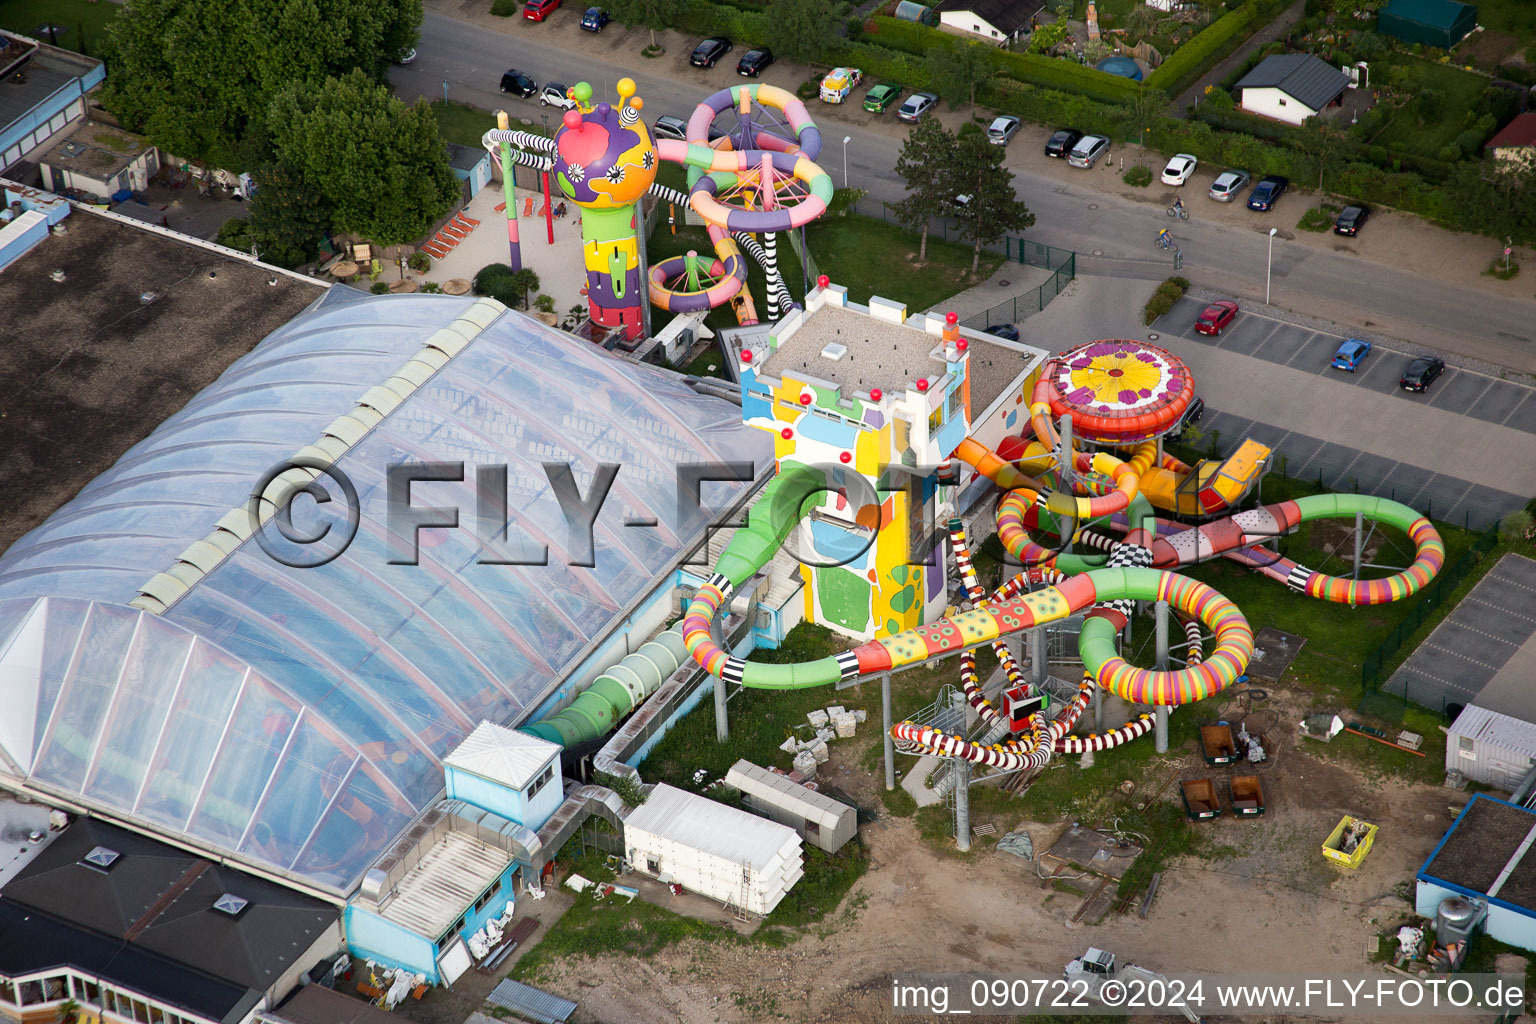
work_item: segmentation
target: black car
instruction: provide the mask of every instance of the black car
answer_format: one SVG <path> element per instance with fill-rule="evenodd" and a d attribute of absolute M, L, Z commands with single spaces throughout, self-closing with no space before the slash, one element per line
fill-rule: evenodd
<path fill-rule="evenodd" d="M 1288 187 L 1288 179 L 1280 176 L 1271 175 L 1263 178 L 1253 187 L 1247 205 L 1249 209 L 1260 211 L 1268 211 Z"/>
<path fill-rule="evenodd" d="M 1045 155 L 1057 158 L 1066 158 L 1076 144 L 1083 136 L 1082 132 L 1070 129 L 1063 129 L 1054 133 L 1045 145 Z"/>
<path fill-rule="evenodd" d="M 515 69 L 510 69 L 503 74 L 500 81 L 500 91 L 524 97 L 532 97 L 537 94 L 538 88 L 535 82 L 527 75 Z"/>
<path fill-rule="evenodd" d="M 1334 228 L 1335 233 L 1342 235 L 1357 236 L 1360 227 L 1368 220 L 1370 212 L 1369 208 L 1363 205 L 1352 205 L 1344 208 L 1338 215 Z"/>
<path fill-rule="evenodd" d="M 1020 333 L 1015 325 L 1010 323 L 1005 323 L 988 327 L 984 329 L 984 333 L 996 336 L 1005 340 L 1016 341 L 1020 341 Z"/>
<path fill-rule="evenodd" d="M 1204 407 L 1203 397 L 1194 396 L 1173 428 L 1165 435 L 1165 439 L 1176 440 L 1181 439 L 1189 425 L 1197 422 L 1203 417 Z"/>
<path fill-rule="evenodd" d="M 755 48 L 746 52 L 739 61 L 737 67 L 738 74 L 749 77 L 758 77 L 763 70 L 774 62 L 774 56 L 769 48 Z"/>
<path fill-rule="evenodd" d="M 1438 357 L 1418 357 L 1411 362 L 1400 380 L 1401 389 L 1416 392 L 1424 392 L 1435 379 L 1442 374 L 1445 368 L 1444 360 Z"/>
<path fill-rule="evenodd" d="M 721 57 L 732 49 L 732 43 L 726 38 L 709 38 L 700 43 L 693 52 L 690 58 L 690 62 L 694 67 L 713 68 Z"/>

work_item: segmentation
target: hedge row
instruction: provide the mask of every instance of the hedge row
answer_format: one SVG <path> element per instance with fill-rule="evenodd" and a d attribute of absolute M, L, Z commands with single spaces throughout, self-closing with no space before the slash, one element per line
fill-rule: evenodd
<path fill-rule="evenodd" d="M 1051 88 L 1072 90 L 1105 102 L 1129 103 L 1140 87 L 1132 81 L 1070 61 L 1011 51 L 973 42 L 984 47 L 990 66 L 998 73 L 1014 80 Z M 873 30 L 865 36 L 879 46 L 924 58 L 958 43 L 965 45 L 963 38 L 920 24 L 883 16 L 872 18 Z"/>
<path fill-rule="evenodd" d="M 771 17 L 761 10 L 747 10 L 724 3 L 716 3 L 709 0 L 693 0 L 672 23 L 672 28 L 689 35 L 706 36 L 725 36 L 737 44 L 749 47 L 768 44 L 771 37 Z"/>
<path fill-rule="evenodd" d="M 1265 17 L 1275 5 L 1272 0 L 1254 0 L 1249 3 L 1225 14 L 1177 49 L 1145 79 L 1148 86 L 1164 91 L 1170 98 L 1176 97 L 1193 84 L 1214 65 L 1237 48 L 1265 21 Z"/>
<path fill-rule="evenodd" d="M 1397 170 L 1409 170 L 1435 181 L 1445 181 L 1455 173 L 1456 165 L 1452 162 L 1394 150 L 1379 146 L 1368 146 L 1354 140 L 1341 138 L 1333 141 L 1331 148 L 1336 155 L 1362 162 L 1369 162 Z M 1214 104 L 1201 104 L 1194 116 L 1218 129 L 1243 133 L 1290 147 L 1299 147 L 1304 130 L 1253 115 L 1234 108 L 1227 108 Z"/>

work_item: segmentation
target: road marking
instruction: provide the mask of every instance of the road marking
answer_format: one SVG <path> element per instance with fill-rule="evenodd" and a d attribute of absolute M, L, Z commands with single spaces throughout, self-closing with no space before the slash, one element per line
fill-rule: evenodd
<path fill-rule="evenodd" d="M 1521 401 L 1516 404 L 1501 422 L 1500 425 L 1506 425 L 1525 404 L 1529 402 L 1536 401 L 1536 398 L 1529 396 L 1524 396 Z"/>

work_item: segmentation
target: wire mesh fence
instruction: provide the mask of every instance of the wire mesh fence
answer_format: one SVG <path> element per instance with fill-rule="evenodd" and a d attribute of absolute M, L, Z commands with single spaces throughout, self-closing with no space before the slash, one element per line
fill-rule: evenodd
<path fill-rule="evenodd" d="M 1368 702 L 1373 707 L 1382 707 L 1387 696 L 1379 691 L 1386 667 L 1397 653 L 1410 641 L 1420 627 L 1448 602 L 1459 584 L 1476 569 L 1481 559 L 1498 544 L 1499 531 L 1496 525 L 1486 531 L 1454 565 L 1444 569 L 1424 591 L 1421 598 L 1374 653 L 1368 655 L 1362 667 L 1362 686 L 1364 693 L 1361 710 L 1365 710 Z M 1444 702 L 1436 698 L 1413 701 L 1433 709 L 1438 704 L 1444 713 Z M 1405 702 L 1414 696 L 1406 691 L 1399 699 Z"/>

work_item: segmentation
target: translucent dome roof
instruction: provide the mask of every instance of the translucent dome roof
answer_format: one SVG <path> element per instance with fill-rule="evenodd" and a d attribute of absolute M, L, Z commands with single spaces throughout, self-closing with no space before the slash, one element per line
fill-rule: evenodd
<path fill-rule="evenodd" d="M 428 295 L 354 299 L 335 288 L 325 300 L 272 335 L 0 558 L 0 706 L 22 712 L 0 718 L 0 773 L 334 890 L 345 891 L 406 822 L 442 790 L 439 760 L 483 719 L 515 725 L 544 699 L 598 638 L 702 539 L 710 518 L 742 496 L 747 483 L 704 484 L 705 511 L 678 507 L 678 466 L 738 460 L 768 468 L 772 446 L 728 402 L 699 395 L 674 375 L 616 358 L 492 303 Z M 360 514 L 355 539 L 333 561 L 296 569 L 273 559 L 261 544 L 218 532 L 267 471 L 332 430 L 386 379 L 406 395 L 333 461 L 357 491 Z M 464 482 L 415 483 L 413 507 L 458 505 L 460 528 L 420 530 L 417 565 L 393 564 L 384 472 L 392 464 L 441 460 L 464 463 Z M 589 496 L 600 462 L 620 466 L 587 543 L 582 530 L 570 530 L 543 463 L 570 464 L 581 496 Z M 477 520 L 476 470 L 506 464 L 510 541 Z M 391 377 L 440 335 L 439 368 L 411 389 Z M 293 527 L 344 526 L 334 508 L 301 498 L 293 506 Z M 519 548 L 548 547 L 548 565 L 488 564 Z M 171 592 L 147 585 L 174 569 Z M 223 536 L 227 554 L 194 543 Z"/>

